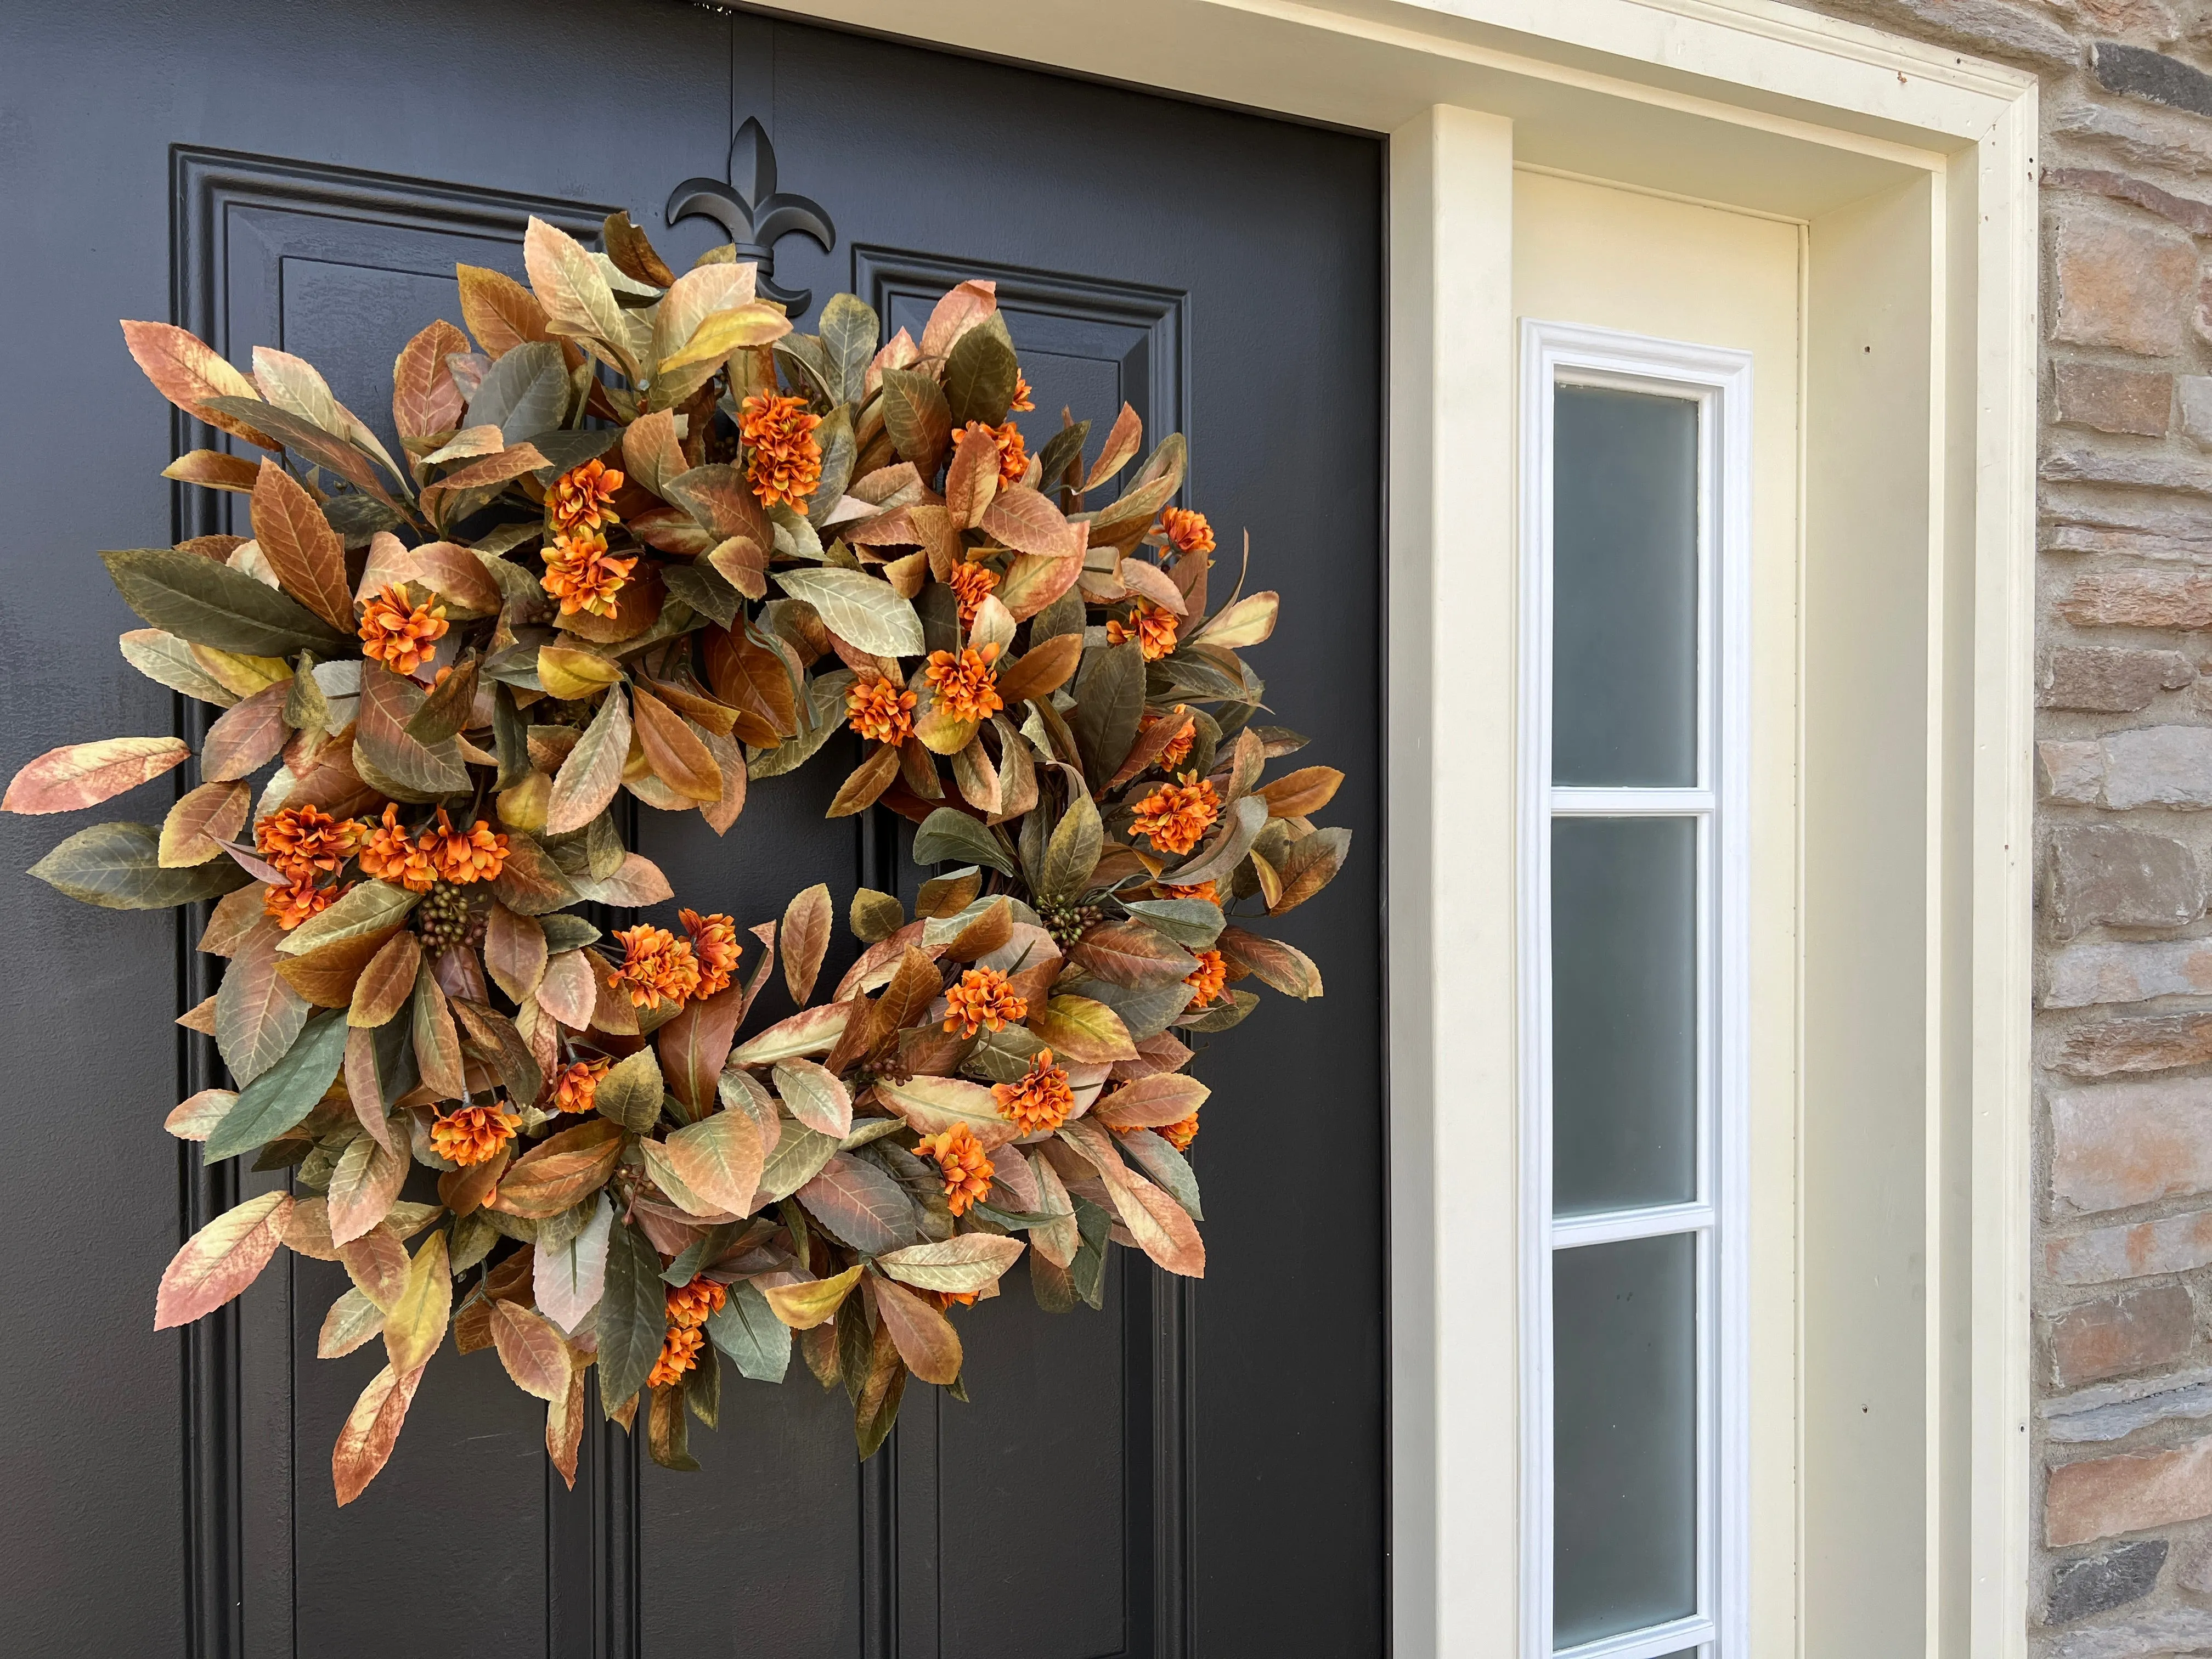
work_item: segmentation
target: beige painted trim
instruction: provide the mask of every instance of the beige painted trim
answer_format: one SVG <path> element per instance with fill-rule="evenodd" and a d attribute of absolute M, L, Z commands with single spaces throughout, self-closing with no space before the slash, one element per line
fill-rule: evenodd
<path fill-rule="evenodd" d="M 1512 1310 L 1493 1299 L 1513 1281 L 1510 1261 L 1479 1271 L 1462 1249 L 1464 1218 L 1437 1202 L 1511 1205 L 1510 1125 L 1496 1142 L 1494 1171 L 1409 1168 L 1440 1127 L 1511 1098 L 1510 757 L 1430 743 L 1434 655 L 1510 706 L 1510 605 L 1485 611 L 1510 536 L 1510 487 L 1491 489 L 1495 522 L 1469 510 L 1510 468 L 1511 304 L 1503 299 L 1513 161 L 1809 222 L 1907 185 L 1917 174 L 1939 207 L 1930 395 L 1938 398 L 1927 670 L 1940 690 L 1929 732 L 1928 1420 L 1937 1428 L 1926 1468 L 1929 1562 L 1925 1653 L 2019 1659 L 2026 1651 L 2031 1483 L 2026 1431 L 2037 125 L 2034 80 L 2021 73 L 1769 0 L 798 0 L 790 13 L 977 53 L 1392 136 L 1390 871 L 1396 1650 L 1402 1659 L 1510 1652 Z M 1398 587 L 1428 594 L 1433 612 L 1408 617 Z M 1433 858 L 1449 807 L 1453 860 Z M 1504 640 L 1493 661 L 1462 641 Z"/>

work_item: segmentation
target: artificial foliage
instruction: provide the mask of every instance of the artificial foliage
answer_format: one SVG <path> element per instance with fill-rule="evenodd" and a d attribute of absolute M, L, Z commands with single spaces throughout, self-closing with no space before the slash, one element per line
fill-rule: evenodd
<path fill-rule="evenodd" d="M 841 294 L 803 336 L 725 246 L 678 276 L 621 214 L 596 252 L 536 221 L 524 243 L 530 283 L 462 266 L 459 326 L 435 322 L 403 346 L 393 368 L 396 457 L 302 360 L 264 348 L 247 374 L 179 328 L 125 322 L 128 349 L 164 396 L 235 444 L 183 455 L 165 477 L 248 497 L 252 532 L 102 556 L 142 628 L 119 643 L 142 673 L 217 710 L 196 755 L 176 737 L 123 737 L 53 750 L 17 773 L 3 805 L 29 814 L 82 810 L 167 775 L 186 783 L 160 823 L 103 823 L 70 836 L 32 872 L 69 896 L 117 909 L 209 903 L 198 946 L 226 960 L 218 993 L 179 1023 L 213 1036 L 236 1086 L 199 1092 L 168 1115 L 171 1134 L 289 1179 L 220 1216 L 184 1243 L 161 1280 L 156 1328 L 198 1320 L 240 1295 L 283 1246 L 345 1269 L 318 1352 L 384 1347 L 332 1455 L 341 1504 L 382 1468 L 433 1356 L 490 1349 L 519 1389 L 546 1402 L 548 1451 L 573 1483 L 591 1367 L 601 1404 L 671 1467 L 688 1468 L 686 1416 L 716 1422 L 724 1372 L 781 1381 L 792 1361 L 850 1396 L 862 1456 L 889 1432 L 909 1376 L 961 1392 L 957 1309 L 995 1294 L 1018 1260 L 1044 1308 L 1099 1307 L 1108 1247 L 1134 1246 L 1172 1273 L 1202 1273 L 1192 1041 L 1243 1019 L 1261 987 L 1317 997 L 1319 970 L 1266 927 L 1334 876 L 1349 834 L 1311 823 L 1341 780 L 1326 766 L 1265 774 L 1304 739 L 1258 717 L 1264 688 L 1240 653 L 1273 631 L 1277 595 L 1243 590 L 1202 514 L 1180 507 L 1183 440 L 1151 449 L 1127 407 L 1098 444 L 1072 418 L 1032 453 L 1013 419 L 1030 392 L 988 283 L 946 293 L 917 341 Z M 884 808 L 913 821 L 919 902 L 862 889 L 844 918 L 860 948 L 834 983 L 823 976 L 838 920 L 824 884 L 755 927 L 694 909 L 616 925 L 677 896 L 621 833 L 635 802 L 731 830 L 752 787 L 852 750 L 832 817 Z M 798 1012 L 744 1036 L 747 1012 L 779 968 Z"/>

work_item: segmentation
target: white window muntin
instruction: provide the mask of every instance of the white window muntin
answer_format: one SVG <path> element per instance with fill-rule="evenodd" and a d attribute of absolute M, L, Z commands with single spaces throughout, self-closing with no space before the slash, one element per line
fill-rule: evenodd
<path fill-rule="evenodd" d="M 1747 1659 L 1748 1278 L 1745 1256 L 1747 1096 L 1747 769 L 1752 366 L 1748 353 L 1527 319 L 1522 325 L 1520 907 L 1521 951 L 1522 1659 L 1655 1659 L 1692 1649 L 1701 1659 Z M 1565 787 L 1553 784 L 1553 393 L 1563 384 L 1692 399 L 1698 404 L 1696 772 L 1689 787 Z M 1551 876 L 1553 825 L 1558 817 L 1686 817 L 1696 823 L 1696 1186 L 1692 1201 L 1554 1218 L 1553 1212 Z M 1561 1650 L 1553 1645 L 1553 1258 L 1556 1250 L 1681 1233 L 1696 1238 L 1696 1610 L 1691 1616 Z"/>

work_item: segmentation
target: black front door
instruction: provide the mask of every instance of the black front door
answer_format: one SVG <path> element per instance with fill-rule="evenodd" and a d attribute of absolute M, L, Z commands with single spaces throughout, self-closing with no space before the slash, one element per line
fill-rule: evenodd
<path fill-rule="evenodd" d="M 288 1255 L 238 1305 L 180 1335 L 150 1331 L 153 1285 L 182 1235 L 270 1176 L 202 1171 L 158 1127 L 216 1062 L 169 1019 L 206 993 L 169 912 L 98 914 L 10 877 L 16 948 L 0 968 L 0 1048 L 15 1085 L 0 1114 L 8 1340 L 0 1344 L 6 1650 L 39 1656 L 741 1655 L 1009 1659 L 1380 1653 L 1384 1646 L 1385 1459 L 1380 962 L 1380 147 L 1376 142 L 669 0 L 103 4 L 17 0 L 0 19 L 0 271 L 12 385 L 0 404 L 3 767 L 88 735 L 167 731 L 181 715 L 112 654 L 130 617 L 92 554 L 228 527 L 207 491 L 173 496 L 157 477 L 179 434 L 123 351 L 117 318 L 173 318 L 240 362 L 264 343 L 314 362 L 351 407 L 383 410 L 396 344 L 454 304 L 456 261 L 520 270 L 520 231 L 533 213 L 581 234 L 625 207 L 680 269 L 721 233 L 659 215 L 677 179 L 722 173 L 735 122 L 761 118 L 790 188 L 818 199 L 840 232 L 834 252 L 787 240 L 777 277 L 821 299 L 848 288 L 915 334 L 933 296 L 963 277 L 993 278 L 1049 431 L 1065 404 L 1103 431 L 1121 402 L 1193 441 L 1192 499 L 1254 546 L 1253 584 L 1284 593 L 1283 623 L 1254 662 L 1275 681 L 1271 714 L 1351 775 L 1330 815 L 1355 831 L 1352 866 L 1285 928 L 1327 973 L 1325 1002 L 1269 1000 L 1198 1066 L 1216 1092 L 1200 1148 L 1210 1271 L 1195 1286 L 1122 1251 L 1102 1313 L 1042 1314 L 1018 1276 L 968 1320 L 967 1406 L 916 1388 L 884 1452 L 856 1467 L 848 1408 L 798 1370 L 782 1388 L 738 1382 L 691 1476 L 652 1467 L 617 1428 L 591 1433 L 573 1493 L 546 1465 L 538 1413 L 482 1357 L 440 1357 L 383 1477 L 349 1509 L 332 1504 L 328 1449 L 376 1358 L 315 1358 L 316 1334 L 343 1273 Z M 843 769 L 830 761 L 759 789 L 727 838 L 646 811 L 638 834 L 688 902 L 767 921 L 799 887 L 914 880 L 888 822 L 821 819 Z M 52 842 L 57 821 L 5 819 L 0 866 L 21 871 Z"/>

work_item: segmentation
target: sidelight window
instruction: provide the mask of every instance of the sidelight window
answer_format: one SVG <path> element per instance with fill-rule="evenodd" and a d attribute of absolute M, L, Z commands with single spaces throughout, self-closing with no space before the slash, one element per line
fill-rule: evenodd
<path fill-rule="evenodd" d="M 1744 354 L 1531 322 L 1523 333 L 1522 860 L 1523 1659 L 1744 1659 L 1745 1336 L 1742 1176 L 1746 1113 L 1745 726 L 1750 362 Z"/>

